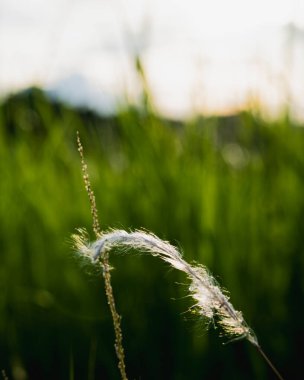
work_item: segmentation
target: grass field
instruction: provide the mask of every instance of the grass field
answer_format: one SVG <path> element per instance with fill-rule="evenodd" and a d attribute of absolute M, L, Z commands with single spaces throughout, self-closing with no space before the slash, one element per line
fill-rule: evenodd
<path fill-rule="evenodd" d="M 96 198 L 102 228 L 146 228 L 181 248 L 187 260 L 201 262 L 209 268 L 221 284 L 230 291 L 232 302 L 254 329 L 263 347 L 288 380 L 303 378 L 301 349 L 304 336 L 303 320 L 304 298 L 304 129 L 283 116 L 275 121 L 265 121 L 256 110 L 225 118 L 195 118 L 184 123 L 170 122 L 152 114 L 132 108 L 121 110 L 115 117 L 104 119 L 84 110 L 80 111 L 52 103 L 37 89 L 4 100 L 0 108 L 0 241 L 1 245 L 0 286 L 0 366 L 10 379 L 71 379 L 118 379 L 111 318 L 107 307 L 101 273 L 80 261 L 72 251 L 70 237 L 77 227 L 86 227 L 93 238 L 89 204 L 83 184 L 79 157 L 76 142 L 76 130 L 80 132 Z M 118 311 L 122 316 L 127 372 L 130 379 L 273 379 L 273 375 L 252 347 L 244 341 L 223 345 L 224 340 L 211 324 L 208 331 L 204 321 L 187 311 L 192 304 L 187 294 L 186 278 L 155 258 L 143 256 L 114 256 L 110 260 L 115 268 L 112 273 Z"/>

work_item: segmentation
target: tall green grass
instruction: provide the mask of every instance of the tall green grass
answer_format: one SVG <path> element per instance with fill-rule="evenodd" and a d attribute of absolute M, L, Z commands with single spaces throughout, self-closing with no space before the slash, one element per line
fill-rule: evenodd
<path fill-rule="evenodd" d="M 83 137 L 102 227 L 146 228 L 185 250 L 185 259 L 202 262 L 218 275 L 232 295 L 233 305 L 242 310 L 249 324 L 254 326 L 261 343 L 287 378 L 302 378 L 301 349 L 304 333 L 302 320 L 304 287 L 303 279 L 304 259 L 304 130 L 283 117 L 276 121 L 265 121 L 256 113 L 245 113 L 229 118 L 196 118 L 186 123 L 171 123 L 152 114 L 130 109 L 123 110 L 110 120 L 104 120 L 86 112 L 80 113 L 58 104 L 53 106 L 37 90 L 4 102 L 0 109 L 0 219 L 1 266 L 0 270 L 0 366 L 12 379 L 25 372 L 30 379 L 67 379 L 73 372 L 76 379 L 96 378 L 115 379 L 119 377 L 113 345 L 112 321 L 107 309 L 101 276 L 90 267 L 80 268 L 73 257 L 69 237 L 79 225 L 90 229 L 91 221 L 86 192 L 83 187 L 76 143 L 76 129 Z M 168 270 L 161 262 L 147 258 L 113 257 L 113 285 L 119 312 L 122 316 L 127 366 L 130 378 L 157 379 L 268 379 L 272 376 L 250 347 L 242 342 L 225 347 L 211 326 L 208 335 L 201 320 L 186 311 L 192 302 L 187 298 L 187 287 L 174 286 L 174 282 L 182 283 L 186 281 L 182 275 Z"/>

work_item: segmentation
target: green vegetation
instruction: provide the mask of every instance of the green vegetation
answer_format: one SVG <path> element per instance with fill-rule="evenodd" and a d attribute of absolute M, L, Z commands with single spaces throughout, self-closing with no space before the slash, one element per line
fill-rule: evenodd
<path fill-rule="evenodd" d="M 244 313 L 245 318 L 255 331 L 262 345 L 287 380 L 303 377 L 301 348 L 304 337 L 302 314 L 304 310 L 304 129 L 284 117 L 276 121 L 266 121 L 257 113 L 246 113 L 226 118 L 196 118 L 183 124 L 160 119 L 151 113 L 130 108 L 109 119 L 104 119 L 84 110 L 76 110 L 51 102 L 37 89 L 6 99 L 0 107 L 0 219 L 1 264 L 0 269 L 0 366 L 10 379 L 119 379 L 113 341 L 112 321 L 107 307 L 101 273 L 89 266 L 80 267 L 71 250 L 70 237 L 77 227 L 91 228 L 90 208 L 84 187 L 76 141 L 76 129 L 80 132 L 95 194 L 102 228 L 146 228 L 184 250 L 186 260 L 202 262 L 217 276 L 220 283 L 230 291 L 232 304 Z M 114 256 L 112 278 L 118 311 L 122 316 L 127 370 L 129 379 L 270 379 L 273 375 L 251 346 L 242 340 L 224 347 L 213 326 L 206 332 L 205 321 L 187 311 L 192 302 L 187 296 L 187 280 L 183 274 L 150 257 Z"/>

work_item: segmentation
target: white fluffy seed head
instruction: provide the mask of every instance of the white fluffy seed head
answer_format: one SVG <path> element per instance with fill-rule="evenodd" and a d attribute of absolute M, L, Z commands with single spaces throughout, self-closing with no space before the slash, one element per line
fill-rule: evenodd
<path fill-rule="evenodd" d="M 93 253 L 88 237 L 87 231 L 84 229 L 78 229 L 76 234 L 73 234 L 72 237 L 73 246 L 76 252 L 81 256 L 91 261 L 93 261 Z"/>
<path fill-rule="evenodd" d="M 73 235 L 74 245 L 80 254 L 95 263 L 98 258 L 102 258 L 105 253 L 116 247 L 120 247 L 125 250 L 132 249 L 152 254 L 153 256 L 157 256 L 168 263 L 174 268 L 184 272 L 188 277 L 190 281 L 189 291 L 195 301 L 195 305 L 199 313 L 203 316 L 211 319 L 216 316 L 225 333 L 230 337 L 239 338 L 246 338 L 253 344 L 257 346 L 258 344 L 256 337 L 243 318 L 242 314 L 234 309 L 227 296 L 220 288 L 213 277 L 210 275 L 205 267 L 200 265 L 191 265 L 184 260 L 180 252 L 168 242 L 160 239 L 156 236 L 148 232 L 141 230 L 130 232 L 123 230 L 112 230 L 100 234 L 99 238 L 91 244 L 88 242 L 87 235 L 84 230 L 79 230 L 77 235 Z"/>

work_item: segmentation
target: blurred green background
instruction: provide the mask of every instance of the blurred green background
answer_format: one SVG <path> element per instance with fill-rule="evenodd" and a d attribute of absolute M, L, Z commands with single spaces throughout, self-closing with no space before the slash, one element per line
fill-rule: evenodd
<path fill-rule="evenodd" d="M 100 271 L 85 264 L 73 254 L 70 237 L 77 227 L 87 227 L 93 239 L 89 202 L 83 184 L 80 162 L 76 144 L 76 130 L 80 132 L 99 211 L 101 228 L 146 228 L 181 248 L 187 260 L 204 263 L 230 293 L 233 306 L 244 313 L 245 318 L 255 331 L 262 346 L 287 379 L 303 379 L 302 348 L 304 337 L 303 319 L 304 301 L 304 129 L 290 120 L 287 112 L 275 121 L 265 121 L 257 109 L 228 117 L 196 117 L 184 123 L 165 120 L 153 113 L 149 107 L 121 109 L 116 116 L 104 118 L 84 109 L 77 110 L 49 100 L 39 89 L 31 89 L 3 100 L 0 109 L 0 219 L 1 264 L 0 269 L 0 369 L 5 371 L 9 379 L 89 379 L 119 379 L 111 320 L 105 298 L 103 281 Z M 206 329 L 205 321 L 187 311 L 193 302 L 187 295 L 187 278 L 155 258 L 141 255 L 125 256 L 112 255 L 111 262 L 115 268 L 112 275 L 118 311 L 122 316 L 128 379 L 271 379 L 275 378 L 253 347 L 246 340 L 224 345 L 226 341 L 212 324 Z"/>

